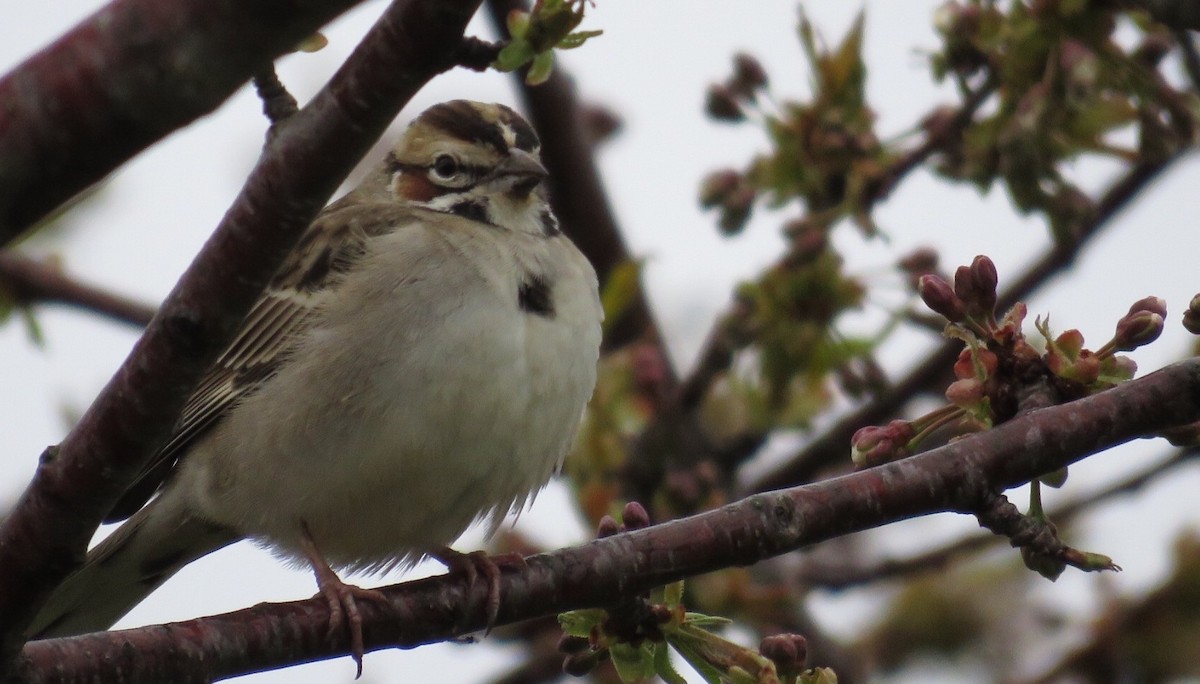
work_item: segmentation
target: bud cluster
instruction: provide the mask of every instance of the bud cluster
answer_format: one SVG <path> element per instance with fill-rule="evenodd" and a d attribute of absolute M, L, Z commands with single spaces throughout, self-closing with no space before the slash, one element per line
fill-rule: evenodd
<path fill-rule="evenodd" d="M 932 430 L 953 420 L 971 417 L 979 429 L 1008 419 L 1017 412 L 1017 399 L 1028 385 L 1048 378 L 1058 401 L 1068 401 L 1107 389 L 1134 376 L 1136 363 L 1116 353 L 1130 351 L 1156 340 L 1162 333 L 1167 312 L 1164 300 L 1152 296 L 1136 301 L 1117 323 L 1113 338 L 1094 352 L 1085 348 L 1082 332 L 1072 329 L 1055 336 L 1049 329 L 1049 320 L 1036 319 L 1035 326 L 1046 342 L 1042 353 L 1027 341 L 1021 328 L 1028 309 L 1019 302 L 998 320 L 996 316 L 998 275 L 994 264 L 987 256 L 977 256 L 970 265 L 956 268 L 953 285 L 935 272 L 937 257 L 922 252 L 901 262 L 900 266 L 916 279 L 918 293 L 928 307 L 948 321 L 944 334 L 965 342 L 954 366 L 955 380 L 944 392 L 949 405 L 910 422 L 894 421 L 886 426 L 864 426 L 852 437 L 852 460 L 858 467 L 866 467 L 907 456 Z M 1185 325 L 1200 334 L 1200 295 L 1194 297 L 1184 318 Z"/>
<path fill-rule="evenodd" d="M 768 77 L 765 70 L 757 59 L 744 53 L 740 53 L 734 56 L 734 69 L 732 74 L 725 82 L 711 85 L 707 91 L 705 110 L 710 116 L 719 121 L 740 122 L 746 118 L 745 107 L 753 104 L 756 100 L 759 91 L 765 90 L 768 84 Z"/>

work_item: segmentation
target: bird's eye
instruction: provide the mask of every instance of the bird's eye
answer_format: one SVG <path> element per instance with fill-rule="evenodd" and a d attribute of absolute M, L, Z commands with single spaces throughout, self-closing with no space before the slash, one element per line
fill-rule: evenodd
<path fill-rule="evenodd" d="M 454 176 L 459 170 L 458 162 L 450 155 L 443 154 L 438 156 L 434 161 L 433 168 L 434 174 L 443 179 L 448 179 Z"/>

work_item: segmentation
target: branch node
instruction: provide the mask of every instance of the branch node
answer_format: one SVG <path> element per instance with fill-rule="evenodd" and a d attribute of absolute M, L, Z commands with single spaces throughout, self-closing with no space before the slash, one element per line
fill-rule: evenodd
<path fill-rule="evenodd" d="M 501 50 L 507 43 L 503 42 L 490 42 L 474 37 L 464 37 L 460 43 L 454 55 L 455 64 L 472 70 L 481 72 L 486 71 L 497 58 Z"/>

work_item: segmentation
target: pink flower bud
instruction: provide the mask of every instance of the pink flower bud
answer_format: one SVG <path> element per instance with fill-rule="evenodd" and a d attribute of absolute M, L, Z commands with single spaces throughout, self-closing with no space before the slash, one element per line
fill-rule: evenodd
<path fill-rule="evenodd" d="M 1164 328 L 1164 319 L 1162 315 L 1149 310 L 1141 310 L 1130 314 L 1124 317 L 1118 322 L 1113 342 L 1114 348 L 1119 351 L 1130 351 L 1154 341 L 1160 336 Z"/>
<path fill-rule="evenodd" d="M 1135 302 L 1129 309 L 1128 315 L 1134 314 L 1140 311 L 1148 311 L 1155 313 L 1164 318 L 1167 316 L 1167 309 L 1165 300 L 1155 296 L 1149 296 Z"/>
<path fill-rule="evenodd" d="M 929 274 L 920 277 L 918 281 L 918 293 L 928 307 L 951 322 L 960 322 L 965 318 L 963 303 L 944 279 L 937 275 Z"/>

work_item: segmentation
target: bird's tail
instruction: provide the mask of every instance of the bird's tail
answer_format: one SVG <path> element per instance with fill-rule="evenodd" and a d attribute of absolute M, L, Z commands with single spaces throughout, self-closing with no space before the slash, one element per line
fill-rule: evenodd
<path fill-rule="evenodd" d="M 228 529 L 197 518 L 171 496 L 160 496 L 130 518 L 118 529 L 89 552 L 85 564 L 58 587 L 33 623 L 34 639 L 53 638 L 106 630 L 185 565 L 237 540 L 238 536 Z"/>

